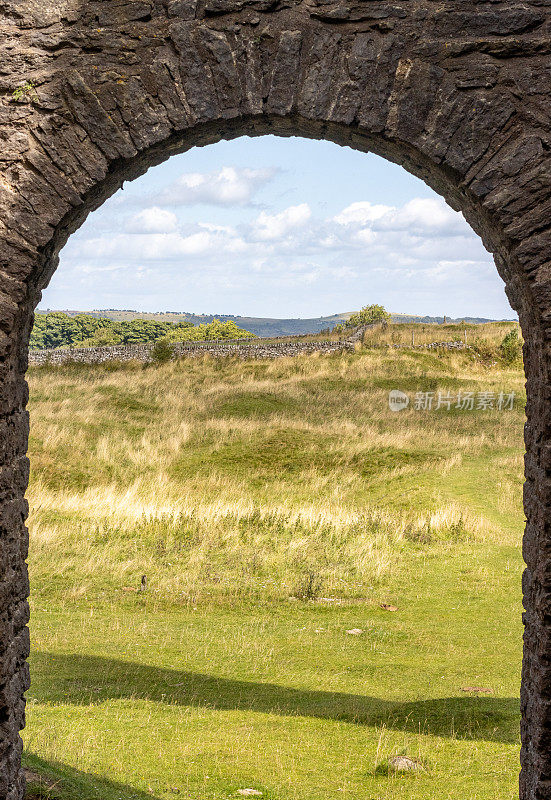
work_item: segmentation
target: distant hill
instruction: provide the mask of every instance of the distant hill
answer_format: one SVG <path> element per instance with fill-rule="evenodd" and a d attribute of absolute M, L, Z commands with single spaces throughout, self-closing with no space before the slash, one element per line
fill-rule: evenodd
<path fill-rule="evenodd" d="M 233 321 L 240 327 L 260 337 L 271 337 L 317 333 L 326 328 L 331 328 L 347 320 L 354 311 L 314 318 L 291 318 L 287 319 L 267 318 L 259 318 L 235 315 L 219 314 L 212 315 L 170 311 L 164 312 L 139 312 L 134 310 L 98 309 L 88 312 L 55 308 L 71 316 L 84 313 L 97 317 L 104 317 L 117 321 L 140 319 L 177 323 L 186 321 L 193 324 L 210 323 L 216 318 L 222 321 Z M 456 319 L 440 317 L 420 316 L 401 314 L 392 314 L 392 322 L 435 324 L 468 322 L 466 323 L 484 323 L 494 321 L 486 318 L 466 317 Z M 39 309 L 41 314 L 55 309 Z"/>
<path fill-rule="evenodd" d="M 331 328 L 345 321 L 353 312 L 309 319 L 288 319 L 260 318 L 223 314 L 197 314 L 182 312 L 140 312 L 132 310 L 102 309 L 96 309 L 86 313 L 92 316 L 107 318 L 117 321 L 126 321 L 136 319 L 141 319 L 175 323 L 190 322 L 195 325 L 213 322 L 214 318 L 224 321 L 233 321 L 241 328 L 251 332 L 260 337 L 272 337 L 299 334 L 317 333 L 326 328 Z M 73 316 L 84 312 L 74 310 L 60 309 L 54 309 Z M 47 309 L 39 309 L 40 313 L 45 313 Z"/>

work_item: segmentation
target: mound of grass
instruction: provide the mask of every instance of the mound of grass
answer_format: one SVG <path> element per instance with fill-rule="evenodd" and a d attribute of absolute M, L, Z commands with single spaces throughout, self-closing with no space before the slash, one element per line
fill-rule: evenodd
<path fill-rule="evenodd" d="M 221 400 L 216 406 L 209 410 L 210 415 L 223 418 L 234 417 L 245 419 L 259 419 L 269 417 L 273 415 L 291 415 L 295 416 L 301 414 L 301 404 L 288 397 L 276 392 L 249 391 L 232 393 L 226 398 Z"/>

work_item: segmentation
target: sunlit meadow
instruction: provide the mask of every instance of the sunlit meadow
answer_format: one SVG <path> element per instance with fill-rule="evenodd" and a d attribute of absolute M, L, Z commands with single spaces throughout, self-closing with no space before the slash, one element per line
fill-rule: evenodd
<path fill-rule="evenodd" d="M 222 800 L 252 789 L 271 799 L 318 800 L 345 797 L 367 800 L 501 800 L 515 796 L 518 767 L 518 697 L 520 673 L 520 622 L 522 439 L 524 391 L 521 367 L 474 354 L 396 350 L 389 345 L 411 341 L 411 326 L 392 326 L 372 337 L 356 353 L 251 361 L 202 357 L 157 366 L 123 365 L 47 367 L 31 369 L 31 487 L 32 673 L 25 744 L 31 794 L 77 800 L 182 796 L 191 800 Z M 409 409 L 394 414 L 387 404 L 391 388 L 407 392 L 515 391 L 514 410 Z M 468 337 L 499 342 L 509 326 L 468 329 Z M 396 754 L 407 754 L 418 767 L 408 774 L 394 773 L 389 760 Z"/>

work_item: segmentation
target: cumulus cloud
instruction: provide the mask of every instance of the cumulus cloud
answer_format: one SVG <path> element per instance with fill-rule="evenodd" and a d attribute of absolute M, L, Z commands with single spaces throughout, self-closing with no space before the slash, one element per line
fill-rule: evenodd
<path fill-rule="evenodd" d="M 189 223 L 181 221 L 175 213 L 157 206 L 150 206 L 133 215 L 118 232 L 106 236 L 95 229 L 92 236 L 78 236 L 70 240 L 66 253 L 74 262 L 104 264 L 178 263 L 179 269 L 190 270 L 205 267 L 205 258 L 217 262 L 216 275 L 221 275 L 230 264 L 236 279 L 245 274 L 273 275 L 284 270 L 292 282 L 319 281 L 365 273 L 396 275 L 405 280 L 416 274 L 432 280 L 441 280 L 444 274 L 451 274 L 456 260 L 465 265 L 481 262 L 481 243 L 468 227 L 464 219 L 438 199 L 417 198 L 399 207 L 359 202 L 351 204 L 329 219 L 314 217 L 307 202 L 291 206 L 275 213 L 262 212 L 249 222 L 244 222 L 237 227 L 212 220 Z"/>
<path fill-rule="evenodd" d="M 318 301 L 326 310 L 344 310 L 374 299 L 397 311 L 430 309 L 432 291 L 445 298 L 437 313 L 463 313 L 476 311 L 492 317 L 488 297 L 496 297 L 495 267 L 464 219 L 439 199 L 416 198 L 398 207 L 357 201 L 327 218 L 313 213 L 309 203 L 298 203 L 274 212 L 230 209 L 228 199 L 232 194 L 236 204 L 244 204 L 251 192 L 235 188 L 240 172 L 236 168 L 228 179 L 227 206 L 204 214 L 198 209 L 192 214 L 152 203 L 120 223 L 111 210 L 111 232 L 92 226 L 71 237 L 63 256 L 74 285 L 83 285 L 83 292 L 95 290 L 94 271 L 111 299 L 105 305 L 128 307 L 125 292 L 156 292 L 158 308 L 178 306 L 219 313 L 235 311 L 236 302 L 245 314 L 262 298 L 266 309 L 280 297 L 281 314 L 291 313 L 287 304 L 297 298 L 308 297 L 312 312 L 316 314 Z M 187 181 L 186 202 L 197 202 L 211 191 L 203 180 Z M 474 292 L 480 299 L 477 307 L 467 301 Z M 121 299 L 116 302 L 112 293 L 118 293 Z"/>
<path fill-rule="evenodd" d="M 467 231 L 467 225 L 462 215 L 451 208 L 441 198 L 415 198 L 410 201 L 400 208 L 391 210 L 386 214 L 382 215 L 375 223 L 375 227 L 381 230 L 408 230 L 411 234 L 422 233 L 437 233 L 441 236 L 454 235 Z"/>
<path fill-rule="evenodd" d="M 193 259 L 209 254 L 235 254 L 243 252 L 247 247 L 246 243 L 232 226 L 219 226 L 208 223 L 201 223 L 188 227 L 186 231 L 169 229 L 165 232 L 161 232 L 163 217 L 152 217 L 149 231 L 142 225 L 142 230 L 138 230 L 138 222 L 143 220 L 141 213 L 133 219 L 125 232 L 104 237 L 94 237 L 83 239 L 68 249 L 67 255 L 74 261 L 88 260 L 100 265 L 102 261 L 123 264 L 140 264 L 145 261 L 161 262 L 168 261 L 177 261 L 185 265 L 187 259 Z"/>
<path fill-rule="evenodd" d="M 337 224 L 348 226 L 354 225 L 358 227 L 363 226 L 373 230 L 384 231 L 408 231 L 411 235 L 431 233 L 442 235 L 455 235 L 466 231 L 466 223 L 462 215 L 452 209 L 440 198 L 414 198 L 399 208 L 381 205 L 373 205 L 368 202 L 361 202 L 353 203 L 333 218 Z"/>
<path fill-rule="evenodd" d="M 396 210 L 392 207 L 384 205 L 372 204 L 367 201 L 360 201 L 349 205 L 334 217 L 334 221 L 341 225 L 358 224 L 368 224 L 380 219 L 391 212 Z"/>
<path fill-rule="evenodd" d="M 226 166 L 217 171 L 206 173 L 196 172 L 183 174 L 177 180 L 155 196 L 155 201 L 158 205 L 175 206 L 202 204 L 208 204 L 221 206 L 242 205 L 248 205 L 258 190 L 270 182 L 276 173 L 275 169 L 251 169 Z"/>
<path fill-rule="evenodd" d="M 311 211 L 309 205 L 304 203 L 299 205 L 289 207 L 279 213 L 274 214 L 270 214 L 263 212 L 258 216 L 252 227 L 252 233 L 254 238 L 265 241 L 271 241 L 283 238 L 288 233 L 294 229 L 304 226 L 311 219 Z"/>
<path fill-rule="evenodd" d="M 174 213 L 156 206 L 147 208 L 132 216 L 128 222 L 126 228 L 127 232 L 140 234 L 163 233 L 171 233 L 177 229 L 178 219 Z"/>
<path fill-rule="evenodd" d="M 423 269 L 425 265 L 452 259 L 456 256 L 464 260 L 478 260 L 482 249 L 481 241 L 474 234 L 461 214 L 454 211 L 441 198 L 415 198 L 400 207 L 376 205 L 365 202 L 351 204 L 326 222 L 320 241 L 328 251 L 345 250 L 352 256 L 352 252 L 363 253 L 374 269 L 396 270 L 400 268 Z"/>

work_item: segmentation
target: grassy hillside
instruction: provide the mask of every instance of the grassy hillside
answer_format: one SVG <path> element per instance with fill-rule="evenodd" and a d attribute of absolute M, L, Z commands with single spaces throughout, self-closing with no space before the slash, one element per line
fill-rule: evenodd
<path fill-rule="evenodd" d="M 354 354 L 247 362 L 211 359 L 185 360 L 158 367 L 119 366 L 36 368 L 31 371 L 31 543 L 33 675 L 26 734 L 26 762 L 35 774 L 31 792 L 74 800 L 184 796 L 188 800 L 225 800 L 251 788 L 274 800 L 320 800 L 327 797 L 498 800 L 514 797 L 518 767 L 518 691 L 519 687 L 523 385 L 522 370 L 461 353 L 443 354 L 365 348 Z M 408 392 L 517 391 L 514 410 L 388 410 L 388 391 L 395 388 Z M 400 752 L 413 757 L 422 769 L 407 775 L 394 775 L 388 760 Z"/>

